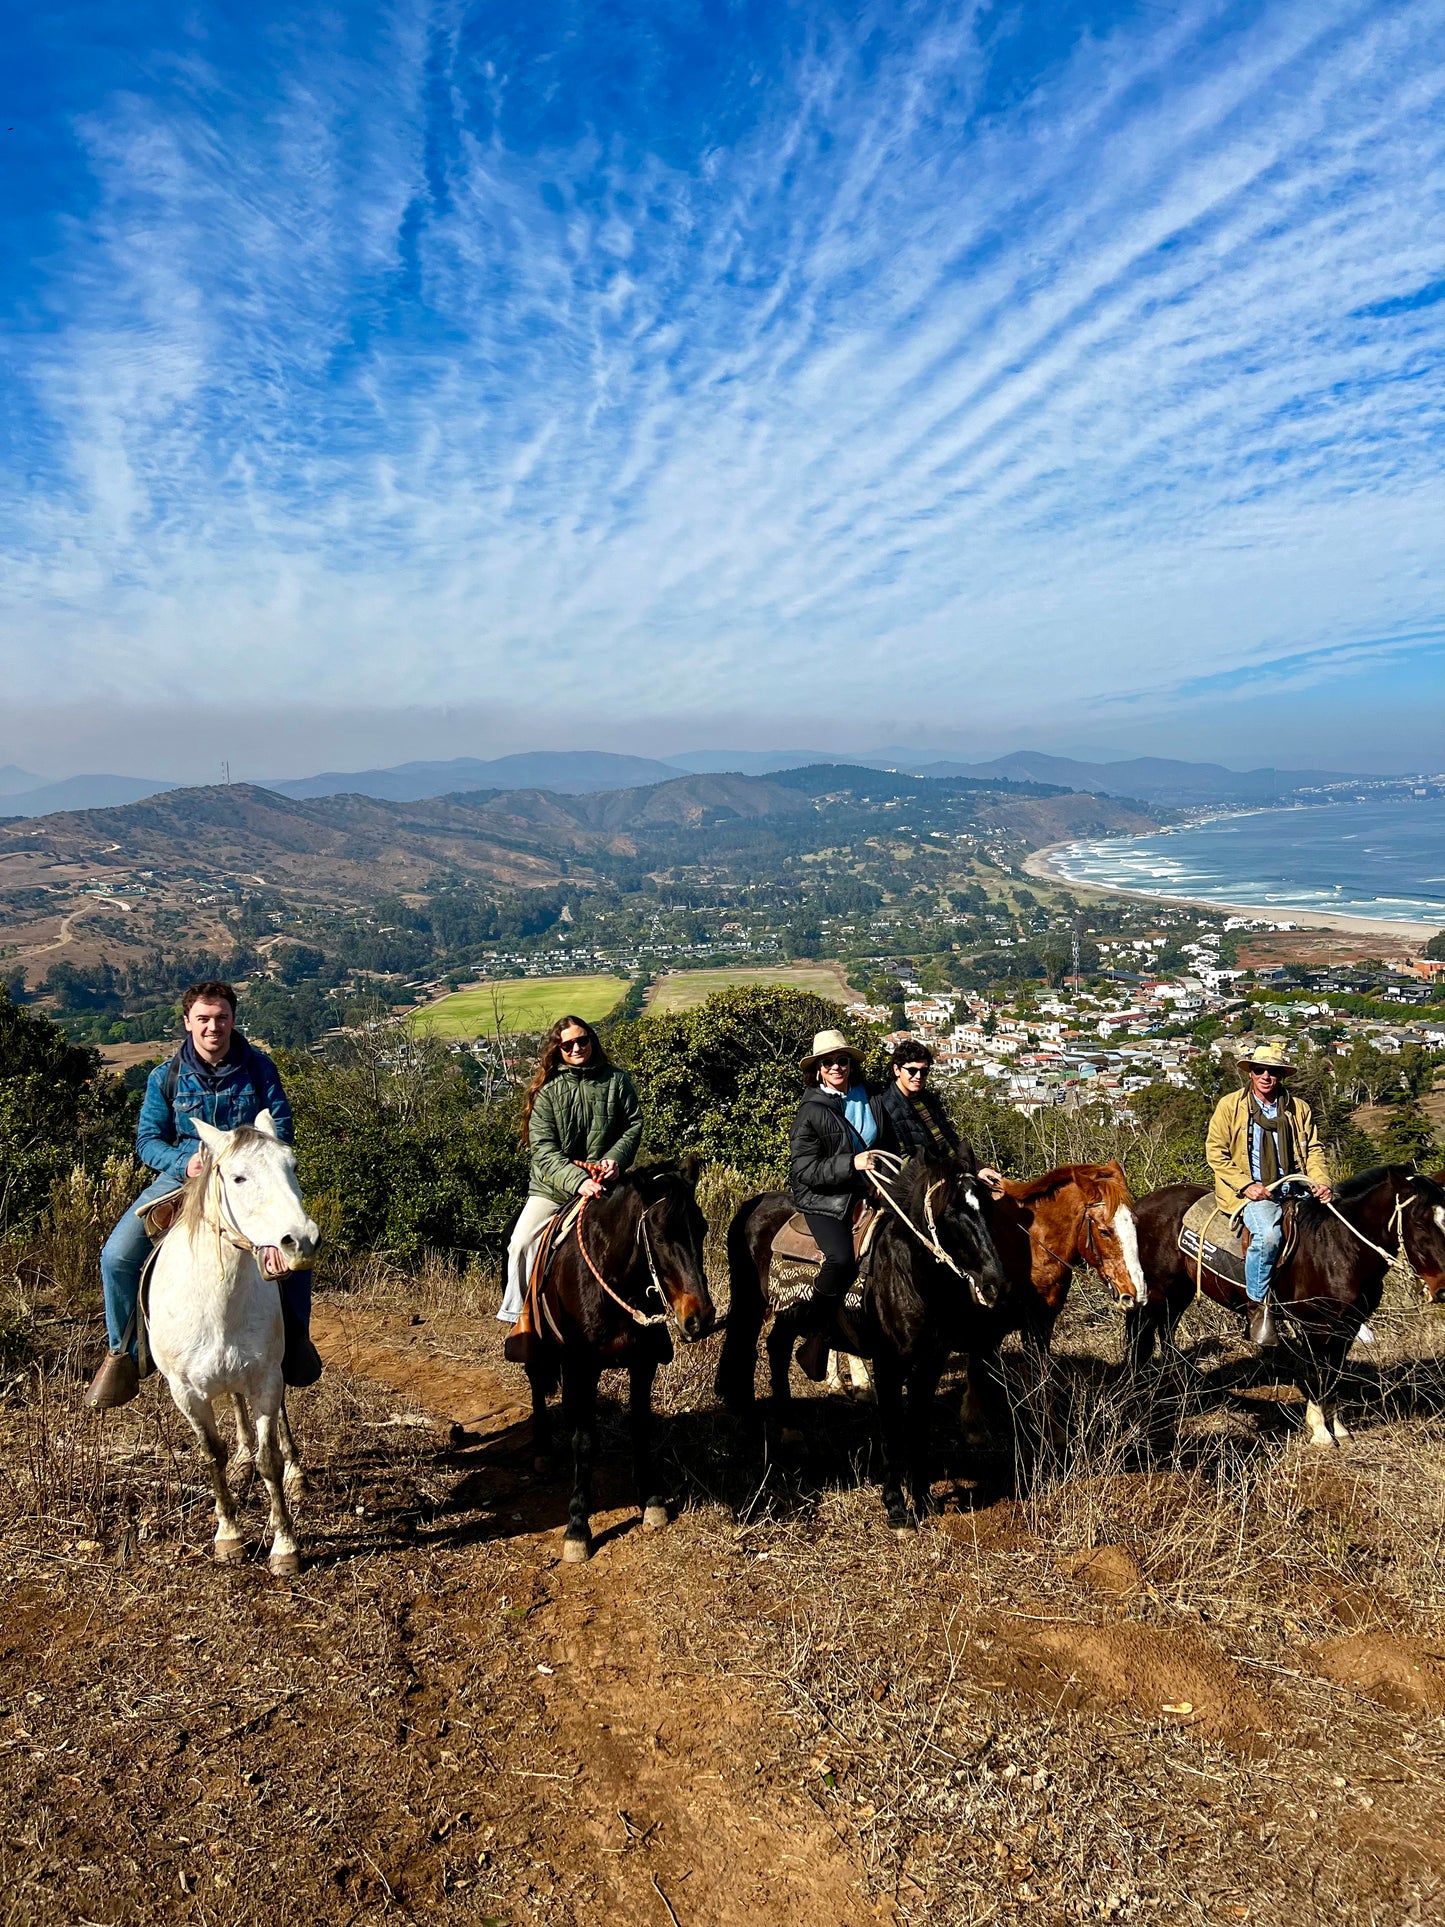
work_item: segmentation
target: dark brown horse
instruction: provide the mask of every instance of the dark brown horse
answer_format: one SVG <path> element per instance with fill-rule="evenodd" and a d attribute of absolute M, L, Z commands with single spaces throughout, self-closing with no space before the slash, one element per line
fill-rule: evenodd
<path fill-rule="evenodd" d="M 883 1466 L 882 1497 L 891 1527 L 904 1532 L 932 1508 L 930 1440 L 933 1397 L 947 1357 L 971 1343 L 971 1324 L 978 1307 L 993 1304 L 1004 1282 L 989 1227 L 990 1199 L 970 1164 L 926 1158 L 911 1159 L 887 1188 L 898 1210 L 886 1207 L 873 1243 L 867 1296 L 855 1331 L 835 1330 L 830 1343 L 873 1360 Z M 771 1309 L 772 1241 L 796 1207 L 787 1193 L 771 1192 L 747 1200 L 734 1216 L 727 1237 L 732 1304 L 716 1384 L 719 1396 L 736 1413 L 752 1410 L 758 1340 Z M 767 1341 L 772 1391 L 769 1432 L 777 1439 L 790 1430 L 795 1412 L 788 1372 L 806 1312 L 802 1304 L 777 1311 Z M 905 1481 L 913 1509 L 904 1500 Z"/>
<path fill-rule="evenodd" d="M 1272 1287 L 1281 1318 L 1280 1367 L 1307 1399 L 1306 1424 L 1312 1444 L 1327 1448 L 1349 1437 L 1334 1409 L 1335 1390 L 1349 1347 L 1379 1305 L 1390 1259 L 1399 1253 L 1418 1275 L 1427 1304 L 1445 1299 L 1445 1191 L 1437 1181 L 1398 1164 L 1368 1170 L 1337 1188 L 1332 1199 L 1339 1215 L 1310 1197 L 1295 1203 L 1297 1246 L 1287 1265 L 1276 1271 Z M 1127 1314 L 1129 1364 L 1135 1372 L 1148 1363 L 1158 1342 L 1172 1344 L 1175 1326 L 1196 1295 L 1197 1267 L 1177 1249 L 1182 1217 L 1209 1187 L 1182 1183 L 1148 1194 L 1136 1207 L 1140 1255 L 1148 1285 L 1146 1304 Z M 1244 1290 L 1205 1267 L 1200 1282 L 1205 1296 L 1243 1315 L 1248 1305 Z"/>
<path fill-rule="evenodd" d="M 563 1549 L 564 1561 L 583 1561 L 591 1556 L 592 1469 L 596 1443 L 598 1381 L 604 1368 L 626 1368 L 629 1374 L 629 1409 L 635 1486 L 645 1525 L 656 1528 L 668 1523 L 668 1500 L 657 1484 L 652 1459 L 652 1388 L 657 1368 L 672 1358 L 669 1321 L 689 1343 L 705 1336 L 717 1322 L 702 1258 L 706 1224 L 696 1202 L 697 1160 L 641 1167 L 617 1179 L 558 1244 L 541 1296 L 537 1334 L 526 1367 L 531 1388 L 534 1449 L 541 1460 L 550 1448 L 548 1398 L 561 1381 L 563 1420 L 573 1446 L 573 1485 Z"/>
<path fill-rule="evenodd" d="M 1145 1291 L 1130 1192 L 1121 1165 L 1111 1163 L 1066 1165 L 1029 1180 L 1006 1179 L 995 1194 L 991 1228 L 1008 1283 L 996 1306 L 974 1319 L 978 1343 L 970 1352 L 964 1418 L 966 1435 L 977 1444 L 988 1438 L 984 1404 L 995 1405 L 1003 1383 L 997 1354 L 1005 1337 L 1017 1331 L 1042 1405 L 1042 1428 L 1052 1430 L 1050 1348 L 1053 1329 L 1066 1304 L 1075 1266 L 1087 1265 L 1103 1276 L 1121 1307 L 1142 1302 Z"/>

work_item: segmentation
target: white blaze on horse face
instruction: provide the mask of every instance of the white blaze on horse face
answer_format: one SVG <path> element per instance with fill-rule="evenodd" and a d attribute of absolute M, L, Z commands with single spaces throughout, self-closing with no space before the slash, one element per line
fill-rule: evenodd
<path fill-rule="evenodd" d="M 297 1179 L 294 1153 L 272 1136 L 258 1134 L 236 1144 L 233 1134 L 228 1134 L 229 1146 L 218 1165 L 224 1212 L 238 1231 L 256 1246 L 276 1246 L 295 1261 L 307 1258 L 319 1242 L 319 1229 L 305 1211 Z"/>
<path fill-rule="evenodd" d="M 1126 1269 L 1133 1287 L 1135 1304 L 1143 1305 L 1147 1296 L 1147 1287 L 1139 1256 L 1136 1221 L 1130 1208 L 1121 1203 L 1116 1209 L 1113 1220 L 1113 1228 L 1120 1245 Z"/>

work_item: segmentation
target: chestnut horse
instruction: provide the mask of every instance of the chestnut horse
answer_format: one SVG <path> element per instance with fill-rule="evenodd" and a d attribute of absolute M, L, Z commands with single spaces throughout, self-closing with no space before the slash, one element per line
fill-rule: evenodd
<path fill-rule="evenodd" d="M 1445 1187 L 1401 1164 L 1362 1172 L 1334 1190 L 1334 1210 L 1310 1197 L 1294 1204 L 1297 1245 L 1288 1263 L 1275 1271 L 1272 1289 L 1281 1317 L 1280 1363 L 1306 1400 L 1306 1427 L 1312 1445 L 1331 1447 L 1350 1436 L 1335 1412 L 1334 1392 L 1350 1345 L 1379 1305 L 1389 1263 L 1398 1255 L 1417 1273 L 1427 1305 L 1445 1301 Z M 1148 1283 L 1147 1299 L 1127 1317 L 1129 1363 L 1136 1372 L 1151 1359 L 1157 1341 L 1172 1343 L 1175 1326 L 1201 1286 L 1206 1297 L 1244 1316 L 1248 1306 L 1243 1288 L 1198 1265 L 1177 1249 L 1183 1215 L 1210 1187 L 1181 1183 L 1148 1194 L 1137 1206 L 1140 1253 Z"/>
<path fill-rule="evenodd" d="M 978 1444 L 989 1437 L 982 1388 L 1001 1395 L 1003 1383 L 998 1354 L 1005 1336 L 1020 1332 L 1046 1429 L 1052 1431 L 1050 1347 L 1054 1326 L 1066 1303 L 1075 1266 L 1088 1265 L 1104 1277 L 1121 1307 L 1143 1301 L 1145 1291 L 1131 1198 L 1123 1168 L 1114 1159 L 1106 1164 L 1069 1164 L 1029 1180 L 1005 1179 L 994 1195 L 993 1232 L 1008 1285 L 995 1308 L 974 1321 L 979 1340 L 970 1352 L 964 1415 L 965 1434 Z"/>
<path fill-rule="evenodd" d="M 923 1156 L 910 1159 L 886 1186 L 894 1205 L 885 1207 L 873 1243 L 866 1297 L 856 1333 L 836 1330 L 832 1339 L 873 1360 L 882 1455 L 882 1497 L 891 1528 L 904 1533 L 932 1508 L 930 1441 L 933 1397 L 948 1355 L 968 1345 L 978 1307 L 992 1305 L 1004 1281 L 990 1232 L 988 1195 L 969 1163 Z M 731 1294 L 727 1331 L 716 1379 L 717 1393 L 732 1411 L 752 1410 L 758 1341 L 772 1305 L 769 1288 L 773 1238 L 796 1209 L 789 1195 L 772 1191 L 745 1201 L 732 1220 L 727 1241 Z M 792 1354 L 802 1326 L 804 1307 L 777 1312 L 767 1339 L 772 1391 L 770 1431 L 780 1438 L 791 1429 L 795 1409 L 789 1379 Z"/>
<path fill-rule="evenodd" d="M 697 1160 L 638 1167 L 615 1180 L 600 1198 L 589 1201 L 576 1225 L 558 1244 L 542 1289 L 537 1329 L 526 1364 L 532 1399 L 533 1442 L 541 1470 L 550 1446 L 549 1396 L 561 1381 L 563 1418 L 573 1445 L 573 1486 L 563 1547 L 564 1562 L 583 1562 L 591 1556 L 592 1468 L 596 1442 L 598 1381 L 603 1368 L 625 1367 L 629 1374 L 629 1408 L 635 1489 L 646 1527 L 664 1527 L 669 1517 L 667 1496 L 657 1486 L 652 1459 L 652 1389 L 656 1371 L 674 1355 L 666 1327 L 670 1319 L 688 1343 L 704 1337 L 717 1322 L 702 1261 L 706 1224 L 696 1202 Z"/>

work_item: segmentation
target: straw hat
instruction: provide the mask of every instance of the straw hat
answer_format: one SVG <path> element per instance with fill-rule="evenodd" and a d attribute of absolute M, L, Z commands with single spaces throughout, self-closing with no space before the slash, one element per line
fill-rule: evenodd
<path fill-rule="evenodd" d="M 1240 1067 L 1247 1071 L 1269 1069 L 1278 1072 L 1291 1072 L 1298 1067 L 1288 1055 L 1288 1040 L 1281 1036 L 1274 1036 L 1261 1041 L 1249 1052 L 1239 1056 L 1236 1060 Z"/>
<path fill-rule="evenodd" d="M 814 1034 L 811 1053 L 800 1061 L 800 1069 L 804 1076 L 811 1076 L 820 1057 L 846 1052 L 860 1069 L 863 1061 L 860 1054 L 838 1029 L 827 1029 Z"/>

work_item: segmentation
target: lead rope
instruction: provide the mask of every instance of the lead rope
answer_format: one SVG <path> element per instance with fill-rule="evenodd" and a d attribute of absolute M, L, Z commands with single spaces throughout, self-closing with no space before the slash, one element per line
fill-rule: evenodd
<path fill-rule="evenodd" d="M 625 1311 L 640 1326 L 654 1326 L 666 1323 L 671 1311 L 655 1263 L 650 1238 L 647 1234 L 645 1210 L 639 1223 L 638 1240 L 645 1252 L 651 1277 L 651 1288 L 656 1289 L 664 1307 L 660 1314 L 648 1314 L 620 1295 L 608 1282 L 594 1263 L 585 1245 L 583 1227 L 586 1211 L 593 1201 L 590 1197 L 583 1199 L 579 1208 L 575 1234 L 578 1248 L 589 1271 L 604 1294 Z M 587 1165 L 589 1175 L 595 1175 Z"/>

